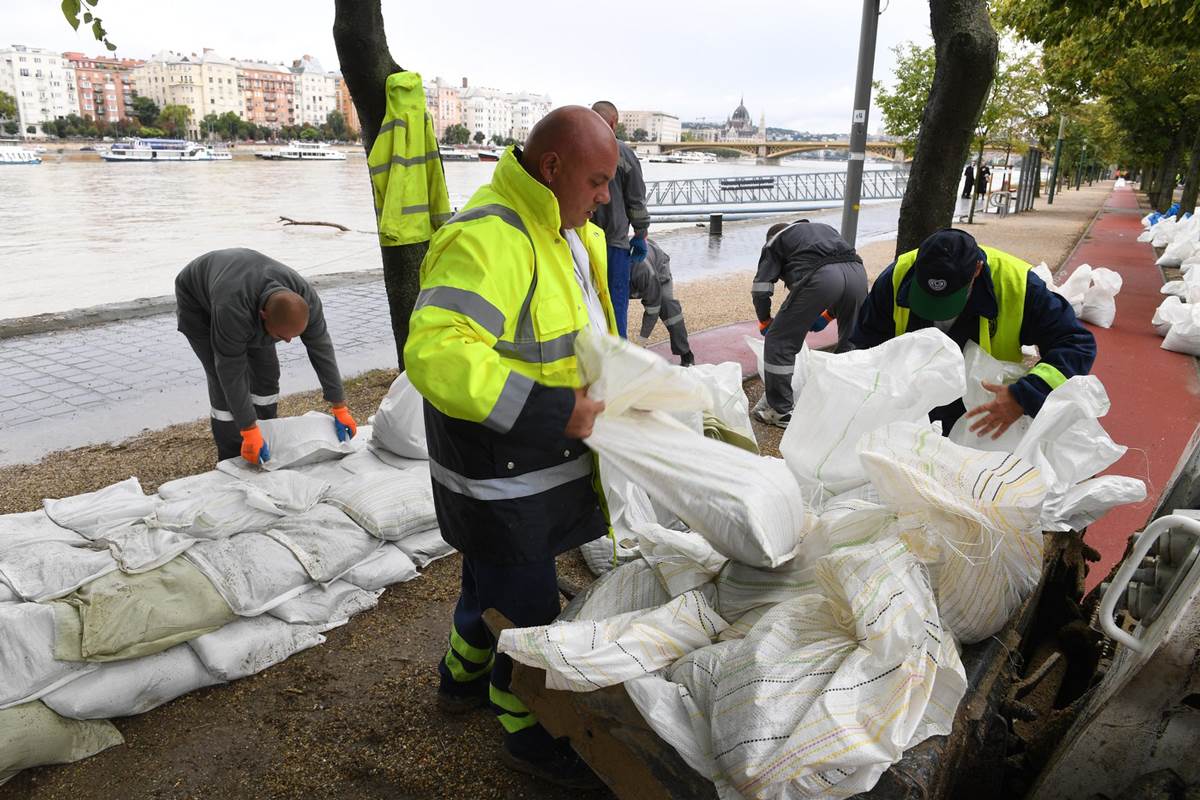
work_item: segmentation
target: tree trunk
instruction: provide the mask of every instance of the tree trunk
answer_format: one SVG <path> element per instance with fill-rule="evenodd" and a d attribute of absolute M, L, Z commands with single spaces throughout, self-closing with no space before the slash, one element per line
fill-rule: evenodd
<path fill-rule="evenodd" d="M 386 82 L 389 75 L 403 70 L 393 59 L 388 49 L 384 27 L 380 0 L 334 0 L 335 12 L 333 35 L 343 76 L 359 117 L 364 147 L 369 155 L 384 118 L 386 107 Z M 381 247 L 384 279 L 399 369 L 404 370 L 403 350 L 407 339 L 408 323 L 419 289 L 419 268 L 428 247 L 427 241 L 415 244 Z"/>
<path fill-rule="evenodd" d="M 1192 147 L 1189 166 L 1186 177 L 1186 181 L 1181 203 L 1180 214 L 1194 210 L 1197 204 L 1198 188 L 1197 184 L 1200 179 L 1200 125 L 1197 125 Z"/>
<path fill-rule="evenodd" d="M 1139 191 L 1146 193 L 1149 187 L 1150 177 L 1152 170 L 1150 166 L 1143 163 L 1139 168 L 1140 176 L 1140 180 Z"/>
<path fill-rule="evenodd" d="M 927 236 L 951 222 L 962 165 L 966 162 L 975 129 L 995 75 L 998 50 L 997 36 L 990 22 L 986 0 L 930 0 L 930 19 L 935 46 L 936 66 L 929 98 L 924 111 L 907 187 L 900 210 L 897 241 L 897 254 L 916 248 Z"/>
<path fill-rule="evenodd" d="M 1178 164 L 1183 142 L 1183 127 L 1176 129 L 1163 161 L 1161 176 L 1156 189 L 1151 196 L 1152 206 L 1158 210 L 1165 211 L 1171 204 L 1175 189 Z"/>

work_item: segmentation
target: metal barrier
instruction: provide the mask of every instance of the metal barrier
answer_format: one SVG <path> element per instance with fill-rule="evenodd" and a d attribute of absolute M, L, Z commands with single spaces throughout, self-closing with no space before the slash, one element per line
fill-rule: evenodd
<path fill-rule="evenodd" d="M 700 178 L 654 181 L 646 183 L 646 205 L 658 209 L 706 206 L 728 207 L 745 204 L 838 201 L 845 195 L 846 172 L 827 172 L 752 176 Z M 907 186 L 908 171 L 879 170 L 863 172 L 861 200 L 901 199 Z"/>

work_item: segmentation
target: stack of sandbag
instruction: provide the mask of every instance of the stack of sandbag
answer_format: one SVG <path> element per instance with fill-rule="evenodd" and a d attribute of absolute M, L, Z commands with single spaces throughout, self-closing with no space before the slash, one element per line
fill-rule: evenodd
<path fill-rule="evenodd" d="M 0 783 L 22 768 L 83 758 L 122 740 L 105 718 L 140 714 L 190 691 L 253 674 L 324 641 L 324 632 L 375 606 L 384 587 L 418 577 L 417 567 L 452 552 L 437 529 L 427 462 L 405 458 L 398 469 L 371 447 L 372 427 L 364 424 L 353 442 L 337 442 L 331 417 L 307 415 L 263 422 L 272 453 L 268 471 L 233 458 L 212 471 L 163 483 L 158 494 L 146 495 L 135 477 L 73 498 L 46 499 L 40 511 L 0 516 L 0 707 Z M 404 434 L 393 427 L 389 443 Z"/>
<path fill-rule="evenodd" d="M 1161 267 L 1176 268 L 1181 266 L 1183 262 L 1193 259 L 1200 251 L 1200 216 L 1193 216 L 1176 223 L 1164 237 L 1167 241 L 1164 252 L 1156 261 L 1156 265 Z"/>
<path fill-rule="evenodd" d="M 1103 328 L 1111 328 L 1116 316 L 1116 297 L 1123 285 L 1123 280 L 1119 273 L 1106 268 L 1082 264 L 1069 275 L 1061 286 L 1056 285 L 1048 266 L 1043 262 L 1031 270 L 1053 291 L 1065 298 L 1071 305 L 1077 317 Z"/>

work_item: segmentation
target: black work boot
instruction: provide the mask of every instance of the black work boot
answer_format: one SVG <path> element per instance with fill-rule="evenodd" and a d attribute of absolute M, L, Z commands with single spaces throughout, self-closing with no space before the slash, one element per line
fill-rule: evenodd
<path fill-rule="evenodd" d="M 695 365 L 695 359 L 694 354 L 690 351 L 689 351 L 680 357 L 680 366 L 685 367 L 689 367 Z"/>

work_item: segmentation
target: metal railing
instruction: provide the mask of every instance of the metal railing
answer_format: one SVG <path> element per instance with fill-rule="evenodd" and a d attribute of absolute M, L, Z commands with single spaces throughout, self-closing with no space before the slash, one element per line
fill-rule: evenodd
<path fill-rule="evenodd" d="M 646 205 L 656 210 L 687 207 L 710 206 L 726 207 L 759 203 L 790 203 L 839 201 L 844 197 L 846 172 L 827 172 L 752 176 L 701 178 L 654 181 L 646 183 Z M 864 171 L 861 200 L 902 199 L 908 180 L 908 172 L 899 170 Z"/>

